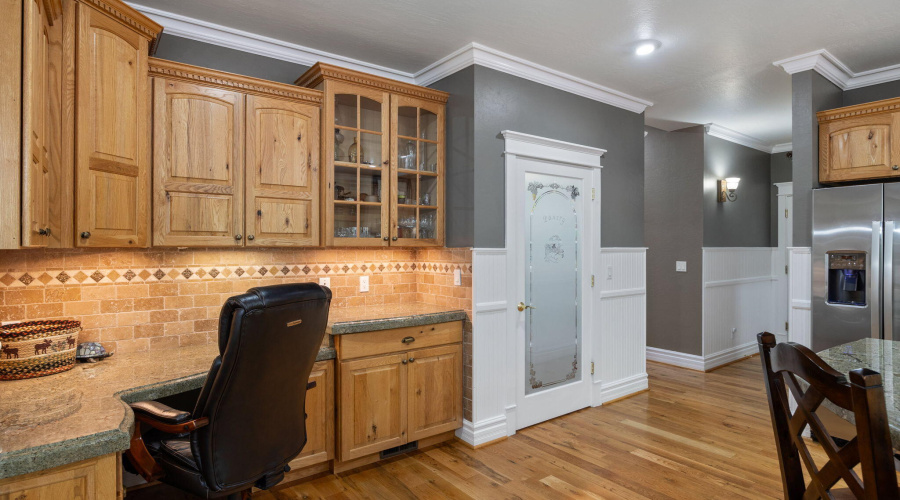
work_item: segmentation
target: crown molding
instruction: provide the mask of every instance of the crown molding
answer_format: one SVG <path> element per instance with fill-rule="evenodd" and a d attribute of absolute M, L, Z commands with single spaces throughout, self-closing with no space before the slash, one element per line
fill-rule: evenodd
<path fill-rule="evenodd" d="M 419 85 L 428 85 L 469 66 L 475 64 L 493 69 L 584 97 L 637 113 L 642 113 L 654 103 L 624 93 L 532 62 L 473 42 L 463 47 L 415 73 L 415 83 Z"/>
<path fill-rule="evenodd" d="M 792 143 L 783 143 L 781 144 L 777 144 L 771 147 L 770 153 L 774 154 L 776 153 L 789 152 L 793 150 Z"/>
<path fill-rule="evenodd" d="M 770 146 L 764 142 L 758 139 L 713 123 L 709 123 L 704 125 L 705 132 L 709 135 L 770 154 L 792 151 L 792 143 L 783 143 Z"/>
<path fill-rule="evenodd" d="M 814 70 L 837 86 L 842 90 L 847 90 L 869 86 L 892 81 L 900 80 L 900 64 L 860 72 L 856 73 L 824 48 L 814 51 L 774 62 L 774 66 L 780 66 L 789 74 L 810 70 Z"/>
<path fill-rule="evenodd" d="M 311 66 L 320 61 L 408 83 L 414 83 L 413 74 L 310 48 L 204 21 L 133 3 L 128 3 L 132 8 L 146 16 L 163 27 L 168 34 L 294 63 Z"/>

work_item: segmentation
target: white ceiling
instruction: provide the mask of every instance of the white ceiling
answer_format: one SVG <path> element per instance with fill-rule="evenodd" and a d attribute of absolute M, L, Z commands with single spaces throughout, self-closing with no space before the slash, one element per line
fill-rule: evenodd
<path fill-rule="evenodd" d="M 712 122 L 772 145 L 791 141 L 791 77 L 771 62 L 825 47 L 855 73 L 900 63 L 900 8 L 896 0 L 868 0 L 860 4 L 839 0 L 678 0 L 514 0 L 326 0 L 137 0 L 141 5 L 410 73 L 414 73 L 472 41 L 655 103 L 646 112 L 647 124 L 668 130 Z M 632 54 L 633 43 L 646 37 L 662 41 L 659 52 L 642 58 Z"/>

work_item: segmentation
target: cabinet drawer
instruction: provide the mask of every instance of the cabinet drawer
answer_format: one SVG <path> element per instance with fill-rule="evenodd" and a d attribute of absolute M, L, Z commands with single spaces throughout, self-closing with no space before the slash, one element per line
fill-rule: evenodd
<path fill-rule="evenodd" d="M 348 359 L 385 354 L 395 352 L 403 352 L 416 349 L 458 342 L 462 342 L 462 321 L 457 321 L 414 327 L 407 327 L 387 330 L 349 334 L 335 336 L 337 350 L 340 359 Z"/>

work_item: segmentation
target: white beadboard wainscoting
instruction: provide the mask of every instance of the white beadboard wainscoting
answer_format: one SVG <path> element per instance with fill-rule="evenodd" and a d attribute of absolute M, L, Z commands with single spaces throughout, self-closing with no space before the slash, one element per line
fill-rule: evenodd
<path fill-rule="evenodd" d="M 475 447 L 513 434 L 516 430 L 516 372 L 514 325 L 515 303 L 507 294 L 507 249 L 474 249 L 472 253 L 473 265 L 472 407 L 472 421 L 466 420 L 456 435 Z M 594 260 L 595 292 L 600 304 L 594 322 L 593 360 L 595 365 L 591 401 L 594 406 L 647 389 L 645 354 L 646 344 L 646 248 L 603 248 Z M 586 297 L 585 304 L 591 303 Z"/>
<path fill-rule="evenodd" d="M 785 318 L 778 311 L 775 301 L 787 294 L 779 293 L 779 288 L 787 285 L 777 274 L 785 272 L 777 257 L 777 248 L 768 247 L 706 248 L 702 251 L 702 356 L 648 347 L 646 359 L 700 371 L 707 371 L 722 365 L 757 353 L 756 335 L 764 330 L 779 334 L 783 332 Z"/>
<path fill-rule="evenodd" d="M 811 247 L 790 247 L 789 252 L 790 257 L 789 266 L 789 298 L 790 310 L 788 340 L 811 347 Z"/>
<path fill-rule="evenodd" d="M 595 277 L 599 282 L 601 304 L 599 322 L 600 326 L 599 349 L 595 353 L 594 395 L 592 399 L 595 406 L 648 388 L 646 362 L 646 248 L 602 248 L 600 266 L 595 271 Z"/>

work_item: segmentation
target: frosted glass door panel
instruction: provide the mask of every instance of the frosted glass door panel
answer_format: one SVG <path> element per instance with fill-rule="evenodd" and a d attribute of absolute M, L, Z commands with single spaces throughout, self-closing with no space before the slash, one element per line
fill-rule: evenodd
<path fill-rule="evenodd" d="M 526 264 L 525 299 L 527 317 L 525 321 L 526 346 L 525 353 L 525 394 L 531 394 L 581 380 L 580 364 L 582 344 L 581 326 L 579 321 L 581 304 L 580 289 L 581 242 L 579 233 L 582 180 L 527 173 L 525 179 L 528 192 L 526 196 L 527 219 L 525 223 Z"/>

